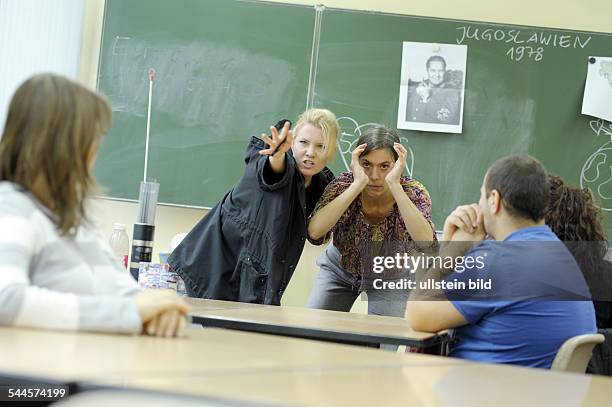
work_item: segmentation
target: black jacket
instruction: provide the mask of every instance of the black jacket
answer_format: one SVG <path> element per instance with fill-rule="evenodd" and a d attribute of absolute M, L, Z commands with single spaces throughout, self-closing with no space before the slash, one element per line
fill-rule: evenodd
<path fill-rule="evenodd" d="M 333 179 L 333 174 L 326 168 L 314 177 L 308 189 L 304 187 L 304 180 L 291 154 L 286 154 L 285 174 L 281 175 L 274 174 L 269 165 L 267 156 L 257 154 L 265 145 L 261 139 L 253 137 L 247 149 L 245 173 L 239 182 L 190 232 L 168 258 L 169 265 L 184 279 L 188 295 L 192 297 L 278 305 L 299 260 L 307 235 L 307 219 L 328 183 Z"/>

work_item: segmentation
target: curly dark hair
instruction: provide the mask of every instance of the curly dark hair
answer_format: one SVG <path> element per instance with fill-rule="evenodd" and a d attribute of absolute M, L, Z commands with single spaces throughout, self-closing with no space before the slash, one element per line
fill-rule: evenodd
<path fill-rule="evenodd" d="M 549 174 L 550 192 L 548 205 L 545 217 L 545 222 L 551 229 L 566 245 L 575 258 L 588 281 L 590 273 L 597 272 L 607 252 L 608 244 L 602 225 L 601 211 L 595 204 L 590 190 L 572 187 L 566 184 L 561 177 Z"/>

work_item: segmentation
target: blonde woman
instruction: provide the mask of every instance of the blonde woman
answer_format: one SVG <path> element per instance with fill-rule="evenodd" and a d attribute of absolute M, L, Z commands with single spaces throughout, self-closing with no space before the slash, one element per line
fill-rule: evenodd
<path fill-rule="evenodd" d="M 151 334 L 161 336 L 181 336 L 185 326 L 186 305 L 176 294 L 161 291 L 153 292 L 139 290 L 135 282 L 116 260 L 107 244 L 89 222 L 85 209 L 85 199 L 96 185 L 91 173 L 102 135 L 110 127 L 111 111 L 103 97 L 65 78 L 50 74 L 31 77 L 19 87 L 12 99 L 0 145 L 0 325 L 66 330 L 77 330 Z"/>
<path fill-rule="evenodd" d="M 184 279 L 188 294 L 193 297 L 278 305 L 298 262 L 307 236 L 306 221 L 333 175 L 325 166 L 334 156 L 339 127 L 335 115 L 326 109 L 309 109 L 300 116 L 292 133 L 289 121 L 281 121 L 271 129 L 271 136 L 253 137 L 247 148 L 245 173 L 239 182 L 193 229 L 169 257 L 169 264 Z"/>

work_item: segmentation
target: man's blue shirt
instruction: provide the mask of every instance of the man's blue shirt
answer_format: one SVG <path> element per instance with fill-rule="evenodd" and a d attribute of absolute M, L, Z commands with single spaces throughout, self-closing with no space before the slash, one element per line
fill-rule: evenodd
<path fill-rule="evenodd" d="M 446 281 L 464 281 L 467 289 L 444 290 L 447 297 L 469 323 L 455 330 L 455 341 L 451 348 L 450 356 L 485 362 L 504 363 L 535 367 L 550 368 L 557 351 L 564 341 L 573 336 L 596 331 L 594 310 L 587 285 L 575 260 L 565 246 L 547 226 L 525 227 L 512 233 L 503 241 L 484 241 L 476 245 L 466 253 L 465 257 L 481 258 L 480 268 L 474 266 L 461 272 L 456 268 Z M 468 283 L 478 281 L 491 283 L 491 289 L 469 288 Z"/>

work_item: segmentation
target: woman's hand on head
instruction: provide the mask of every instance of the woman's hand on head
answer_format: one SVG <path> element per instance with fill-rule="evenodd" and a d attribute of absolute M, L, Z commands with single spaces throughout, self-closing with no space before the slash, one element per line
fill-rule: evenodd
<path fill-rule="evenodd" d="M 278 130 L 273 125 L 271 128 L 271 136 L 264 134 L 261 135 L 262 140 L 270 147 L 259 151 L 259 155 L 274 155 L 272 156 L 284 155 L 291 147 L 293 140 L 293 132 L 289 128 L 291 123 L 287 121 L 279 134 Z"/>
<path fill-rule="evenodd" d="M 353 176 L 353 183 L 359 185 L 361 189 L 365 188 L 369 182 L 369 178 L 365 172 L 359 161 L 361 155 L 368 145 L 364 143 L 358 146 L 353 150 L 351 160 L 351 169 Z"/>
<path fill-rule="evenodd" d="M 398 155 L 398 159 L 395 161 L 394 165 L 385 178 L 388 185 L 391 186 L 394 184 L 401 184 L 401 178 L 405 164 L 407 155 L 407 151 L 403 145 L 399 143 L 394 143 L 394 149 Z"/>
<path fill-rule="evenodd" d="M 136 295 L 135 300 L 138 311 L 143 324 L 143 333 L 158 336 L 182 336 L 186 325 L 185 316 L 188 311 L 188 307 L 184 300 L 171 290 L 145 290 Z"/>

